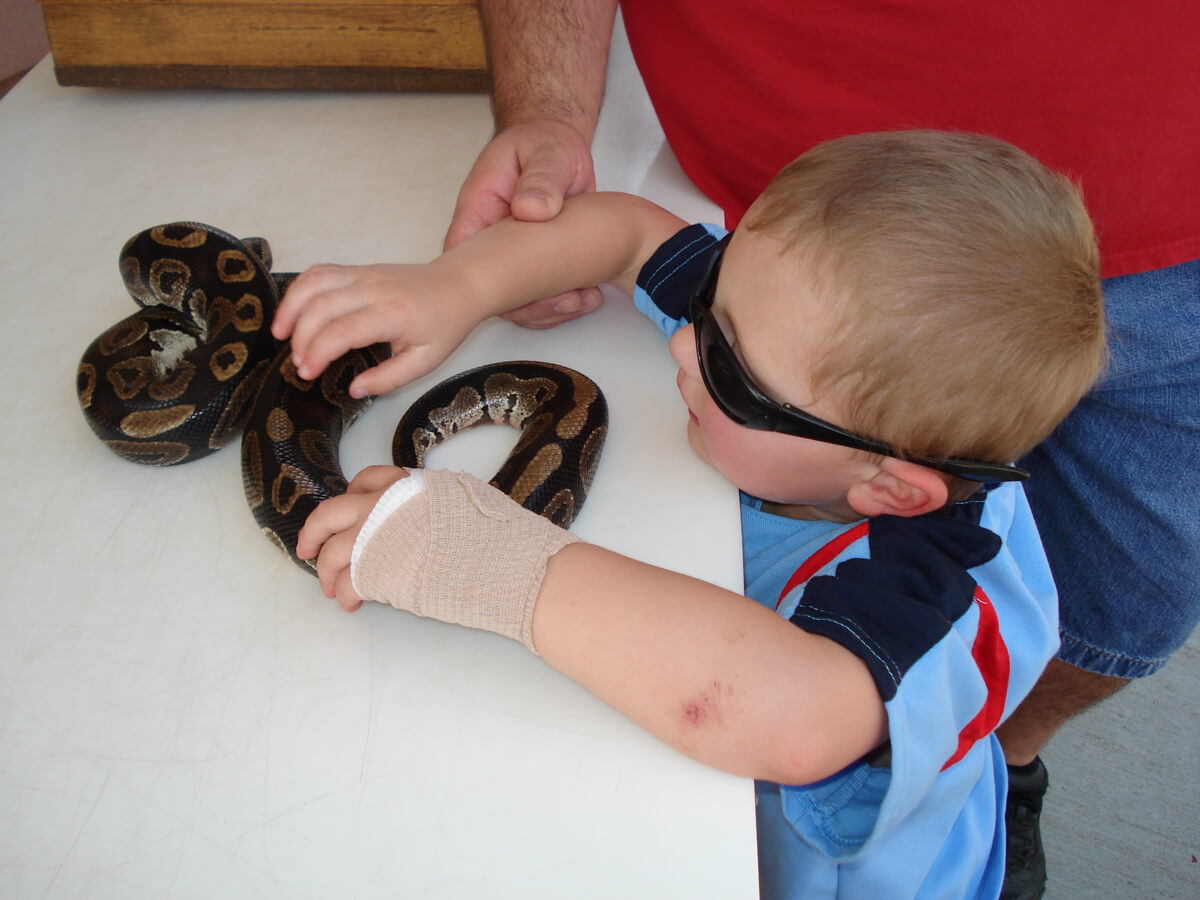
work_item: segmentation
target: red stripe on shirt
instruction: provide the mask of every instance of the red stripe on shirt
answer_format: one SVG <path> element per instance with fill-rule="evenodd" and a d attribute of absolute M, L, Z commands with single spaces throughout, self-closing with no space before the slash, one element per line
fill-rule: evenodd
<path fill-rule="evenodd" d="M 987 689 L 987 695 L 982 708 L 960 733 L 956 751 L 944 765 L 943 770 L 962 759 L 976 742 L 990 734 L 1000 722 L 1005 705 L 1010 674 L 1010 658 L 999 628 L 999 623 L 994 607 L 984 591 L 977 585 L 974 598 L 980 614 L 978 629 L 971 653 Z"/>
<path fill-rule="evenodd" d="M 816 573 L 834 559 L 854 542 L 867 535 L 869 528 L 869 522 L 865 521 L 839 535 L 810 556 L 791 576 L 781 592 L 776 605 L 777 612 L 785 598 L 796 586 L 804 583 Z"/>

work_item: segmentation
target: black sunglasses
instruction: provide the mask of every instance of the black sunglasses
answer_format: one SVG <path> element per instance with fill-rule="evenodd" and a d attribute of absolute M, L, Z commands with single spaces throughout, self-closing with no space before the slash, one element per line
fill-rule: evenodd
<path fill-rule="evenodd" d="M 1018 481 L 1028 479 L 1029 473 L 1017 466 L 951 458 L 931 458 L 905 454 L 892 445 L 857 434 L 810 415 L 788 404 L 781 404 L 769 398 L 754 382 L 738 360 L 712 309 L 723 254 L 731 236 L 727 235 L 714 249 L 703 277 L 690 299 L 689 311 L 695 332 L 700 372 L 710 395 L 724 414 L 737 423 L 751 429 L 776 432 L 847 447 L 879 455 L 900 458 L 972 481 L 987 482 Z"/>

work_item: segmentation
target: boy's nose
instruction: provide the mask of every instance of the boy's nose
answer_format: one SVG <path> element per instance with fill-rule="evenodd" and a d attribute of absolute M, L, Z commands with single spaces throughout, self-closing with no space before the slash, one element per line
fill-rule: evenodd
<path fill-rule="evenodd" d="M 693 377 L 698 377 L 699 371 L 694 332 L 694 325 L 689 324 L 675 332 L 669 342 L 669 349 L 672 357 L 685 373 Z"/>

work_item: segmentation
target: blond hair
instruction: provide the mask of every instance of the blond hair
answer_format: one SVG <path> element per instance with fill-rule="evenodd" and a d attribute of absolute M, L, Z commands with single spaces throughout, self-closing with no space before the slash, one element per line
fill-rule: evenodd
<path fill-rule="evenodd" d="M 847 418 L 842 425 L 893 444 L 907 454 L 1004 462 L 1015 460 L 1043 440 L 1077 403 L 1102 370 L 1106 347 L 1098 252 L 1092 227 L 1077 187 L 1012 145 L 994 138 L 970 134 L 916 131 L 853 135 L 817 146 L 784 168 L 746 214 L 745 228 L 769 234 L 800 255 L 830 311 L 818 356 L 809 360 L 812 389 L 837 396 Z"/>

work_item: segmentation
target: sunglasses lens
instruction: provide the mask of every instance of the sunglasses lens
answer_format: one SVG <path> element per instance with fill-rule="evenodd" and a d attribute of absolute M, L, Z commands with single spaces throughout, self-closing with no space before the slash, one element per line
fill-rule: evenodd
<path fill-rule="evenodd" d="M 724 413 L 740 425 L 748 422 L 747 407 L 753 398 L 749 398 L 732 352 L 711 310 L 705 310 L 695 321 L 701 372 L 712 397 Z"/>

